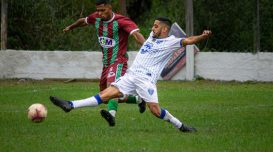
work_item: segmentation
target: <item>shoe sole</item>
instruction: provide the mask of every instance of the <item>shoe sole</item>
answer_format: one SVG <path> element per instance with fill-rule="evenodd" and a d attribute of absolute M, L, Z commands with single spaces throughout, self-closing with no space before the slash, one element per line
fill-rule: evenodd
<path fill-rule="evenodd" d="M 115 122 L 112 122 L 111 120 L 113 116 L 110 116 L 112 115 L 108 112 L 104 110 L 101 110 L 100 112 L 102 117 L 108 122 L 109 126 L 113 127 L 114 125 L 115 127 Z"/>
<path fill-rule="evenodd" d="M 144 113 L 146 110 L 146 102 L 145 101 L 141 101 L 143 102 L 138 105 L 139 107 L 139 111 L 140 113 Z"/>
<path fill-rule="evenodd" d="M 58 101 L 60 100 L 55 97 L 51 96 L 50 95 L 50 99 L 53 104 L 59 107 L 63 110 L 68 113 L 69 112 L 71 111 L 71 108 L 67 108 L 65 104 L 64 106 L 61 102 L 63 101 Z"/>

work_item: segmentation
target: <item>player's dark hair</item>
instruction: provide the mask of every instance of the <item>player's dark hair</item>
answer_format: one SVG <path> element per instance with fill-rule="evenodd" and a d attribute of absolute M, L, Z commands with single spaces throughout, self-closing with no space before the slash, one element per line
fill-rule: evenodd
<path fill-rule="evenodd" d="M 107 4 L 111 4 L 111 0 L 96 0 L 95 4 L 96 2 L 96 5 Z"/>
<path fill-rule="evenodd" d="M 165 24 L 170 27 L 171 27 L 172 23 L 170 19 L 167 17 L 158 17 L 155 19 Z"/>

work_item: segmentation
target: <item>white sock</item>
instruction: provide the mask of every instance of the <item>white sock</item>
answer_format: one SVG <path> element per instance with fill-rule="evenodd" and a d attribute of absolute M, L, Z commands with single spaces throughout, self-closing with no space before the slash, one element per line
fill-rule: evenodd
<path fill-rule="evenodd" d="M 71 101 L 73 105 L 73 108 L 78 108 L 85 107 L 89 106 L 94 107 L 98 106 L 101 102 L 102 104 L 101 97 L 100 99 L 99 95 L 95 95 L 97 96 L 92 96 L 92 97 L 80 100 Z"/>
<path fill-rule="evenodd" d="M 136 100 L 137 105 L 138 104 L 142 103 L 142 99 L 138 96 L 135 96 Z"/>
<path fill-rule="evenodd" d="M 164 117 L 161 119 L 163 119 L 173 124 L 175 127 L 180 128 L 182 126 L 182 122 L 172 115 L 166 110 L 165 109 L 161 109 L 161 113 L 164 113 L 165 110 L 165 115 L 160 117 Z"/>
<path fill-rule="evenodd" d="M 109 112 L 114 118 L 116 114 L 116 110 L 110 110 Z"/>

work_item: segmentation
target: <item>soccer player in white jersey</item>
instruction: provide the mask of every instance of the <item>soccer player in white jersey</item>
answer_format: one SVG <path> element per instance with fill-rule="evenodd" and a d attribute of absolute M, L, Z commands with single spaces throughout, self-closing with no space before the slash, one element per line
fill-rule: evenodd
<path fill-rule="evenodd" d="M 85 99 L 72 101 L 68 101 L 60 99 L 51 96 L 50 99 L 52 103 L 61 108 L 65 111 L 68 112 L 73 109 L 90 106 L 95 107 L 104 102 L 106 102 L 113 98 L 120 98 L 125 97 L 129 95 L 138 95 L 145 100 L 152 114 L 159 118 L 171 123 L 181 131 L 184 132 L 193 132 L 197 131 L 194 127 L 187 126 L 175 117 L 169 112 L 159 106 L 158 99 L 156 83 L 159 77 L 161 72 L 175 50 L 181 47 L 188 45 L 194 44 L 206 39 L 211 35 L 211 31 L 205 30 L 201 35 L 188 37 L 189 38 L 177 38 L 173 36 L 168 36 L 169 31 L 171 26 L 171 22 L 168 18 L 164 17 L 158 17 L 153 24 L 152 31 L 149 37 L 142 46 L 139 51 L 131 67 L 127 71 L 125 75 L 121 77 L 113 83 L 106 89 L 94 96 Z"/>

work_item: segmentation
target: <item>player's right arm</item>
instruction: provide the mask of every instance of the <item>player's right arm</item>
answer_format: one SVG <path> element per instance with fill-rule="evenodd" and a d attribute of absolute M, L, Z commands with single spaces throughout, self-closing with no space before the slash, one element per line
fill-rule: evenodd
<path fill-rule="evenodd" d="M 63 32 L 67 32 L 73 29 L 78 27 L 82 27 L 88 25 L 85 21 L 85 18 L 81 18 L 77 20 L 77 21 L 63 29 Z"/>

